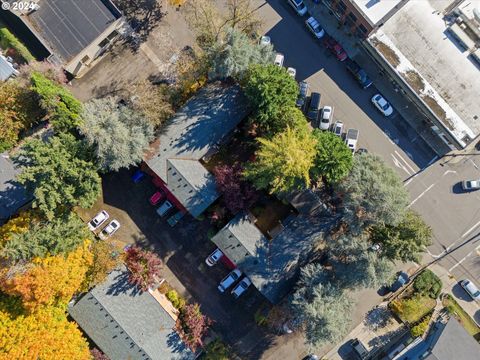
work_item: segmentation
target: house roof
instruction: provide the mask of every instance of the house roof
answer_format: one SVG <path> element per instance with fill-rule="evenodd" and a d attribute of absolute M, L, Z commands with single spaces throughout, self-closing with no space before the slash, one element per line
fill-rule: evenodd
<path fill-rule="evenodd" d="M 23 186 L 15 181 L 15 177 L 20 171 L 10 159 L 7 153 L 2 153 L 0 156 L 0 224 L 8 220 L 8 218 L 15 214 L 18 210 L 21 207 L 31 200 Z"/>
<path fill-rule="evenodd" d="M 213 176 L 198 162 L 207 155 L 216 150 L 223 138 L 237 126 L 239 122 L 247 116 L 249 110 L 246 99 L 238 86 L 222 86 L 215 83 L 202 89 L 166 124 L 145 160 L 150 169 L 166 183 L 167 187 L 190 213 L 194 216 L 200 215 L 218 196 L 215 188 Z"/>
<path fill-rule="evenodd" d="M 170 314 L 150 292 L 143 292 L 128 283 L 128 274 L 125 268 L 111 272 L 105 282 L 95 287 L 74 304 L 69 306 L 69 313 L 72 317 L 101 350 L 111 359 L 126 360 L 148 360 L 184 360 L 193 359 L 194 355 L 184 344 L 174 329 L 175 321 Z"/>
<path fill-rule="evenodd" d="M 13 66 L 4 56 L 0 55 L 0 81 L 4 81 L 8 79 L 14 74 L 18 74 L 18 72 Z"/>
<path fill-rule="evenodd" d="M 480 353 L 480 345 L 462 326 L 454 317 L 451 317 L 441 332 L 436 343 L 433 344 L 433 348 L 430 355 L 425 358 L 431 360 L 438 360 L 465 359 L 465 360 L 478 358 Z"/>
<path fill-rule="evenodd" d="M 25 19 L 37 32 L 53 54 L 63 62 L 68 62 L 94 41 L 99 36 L 115 21 L 122 16 L 117 8 L 108 0 L 90 0 L 86 1 L 70 0 L 43 0 L 39 2 L 38 9 L 29 14 Z"/>
<path fill-rule="evenodd" d="M 311 214 L 303 214 L 288 218 L 283 222 L 284 228 L 278 235 L 271 240 L 267 239 L 254 224 L 248 215 L 243 213 L 238 215 L 214 236 L 212 240 L 228 258 L 234 262 L 240 270 L 248 276 L 256 288 L 268 299 L 273 303 L 277 303 L 289 292 L 293 285 L 301 262 L 311 250 L 315 240 L 328 225 L 329 219 L 321 217 L 319 213 L 315 212 Z"/>

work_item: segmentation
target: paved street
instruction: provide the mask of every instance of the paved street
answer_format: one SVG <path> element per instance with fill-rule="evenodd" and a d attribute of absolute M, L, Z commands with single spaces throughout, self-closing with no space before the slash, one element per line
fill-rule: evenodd
<path fill-rule="evenodd" d="M 461 181 L 471 179 L 476 179 L 480 177 L 479 165 L 480 159 L 473 155 L 471 156 L 460 156 L 454 159 L 445 158 L 431 166 L 414 178 L 405 183 L 411 195 L 412 200 L 411 207 L 422 214 L 426 222 L 432 226 L 435 237 L 435 242 L 429 249 L 429 256 L 425 260 L 439 259 L 439 263 L 459 280 L 469 278 L 480 285 L 480 259 L 478 251 L 480 247 L 480 192 L 466 192 L 462 190 Z M 450 253 L 444 256 L 446 252 Z"/>

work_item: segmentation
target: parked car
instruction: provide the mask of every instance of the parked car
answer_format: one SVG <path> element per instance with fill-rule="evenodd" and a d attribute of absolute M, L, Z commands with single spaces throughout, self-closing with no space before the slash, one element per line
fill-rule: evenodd
<path fill-rule="evenodd" d="M 287 73 L 293 78 L 295 79 L 296 73 L 296 69 L 292 67 L 288 67 L 287 69 Z"/>
<path fill-rule="evenodd" d="M 469 295 L 473 300 L 479 301 L 480 299 L 480 291 L 469 279 L 465 279 L 460 282 L 460 284 L 463 288 Z"/>
<path fill-rule="evenodd" d="M 288 2 L 292 7 L 298 15 L 302 16 L 306 14 L 307 12 L 307 8 L 303 1 L 304 0 L 288 0 Z"/>
<path fill-rule="evenodd" d="M 345 138 L 345 142 L 349 148 L 352 152 L 353 153 L 355 153 L 356 148 L 358 140 L 359 135 L 359 131 L 355 129 L 348 129 Z"/>
<path fill-rule="evenodd" d="M 330 106 L 324 106 L 321 112 L 319 128 L 322 130 L 328 130 L 330 126 L 332 117 L 333 115 L 333 108 Z"/>
<path fill-rule="evenodd" d="M 276 53 L 274 60 L 274 64 L 280 67 L 284 66 L 283 65 L 284 59 L 284 55 L 280 53 Z"/>
<path fill-rule="evenodd" d="M 205 262 L 208 266 L 212 266 L 216 264 L 224 254 L 223 253 L 220 249 L 217 248 L 217 249 L 210 254 L 205 260 Z"/>
<path fill-rule="evenodd" d="M 299 83 L 299 94 L 296 101 L 296 106 L 301 109 L 303 109 L 305 105 L 307 97 L 308 97 L 309 86 L 307 82 L 305 81 L 303 81 Z"/>
<path fill-rule="evenodd" d="M 368 153 L 368 150 L 365 148 L 360 148 L 355 152 L 358 154 L 364 154 Z"/>
<path fill-rule="evenodd" d="M 391 285 L 390 289 L 392 292 L 396 292 L 398 290 L 403 286 L 409 281 L 409 277 L 408 274 L 402 271 L 401 271 L 398 276 L 395 282 Z"/>
<path fill-rule="evenodd" d="M 360 340 L 356 339 L 354 339 L 351 341 L 351 345 L 356 355 L 361 359 L 365 359 L 368 355 L 368 351 Z"/>
<path fill-rule="evenodd" d="M 179 211 L 173 215 L 169 218 L 167 219 L 167 223 L 172 227 L 176 225 L 179 221 L 181 219 L 182 219 L 185 214 L 183 211 Z"/>
<path fill-rule="evenodd" d="M 388 117 L 388 116 L 392 115 L 393 111 L 393 109 L 386 99 L 381 95 L 377 94 L 373 96 L 371 100 L 374 105 L 383 115 Z"/>
<path fill-rule="evenodd" d="M 105 239 L 109 237 L 115 233 L 120 227 L 120 223 L 116 220 L 114 219 L 99 233 L 99 237 L 102 239 Z"/>
<path fill-rule="evenodd" d="M 343 48 L 335 39 L 330 36 L 326 36 L 324 42 L 325 47 L 331 51 L 339 61 L 343 62 L 344 61 L 348 58 L 348 56 Z"/>
<path fill-rule="evenodd" d="M 248 288 L 251 284 L 251 280 L 247 277 L 244 277 L 234 288 L 231 292 L 233 294 L 234 298 L 237 298 L 243 294 Z"/>
<path fill-rule="evenodd" d="M 309 17 L 305 22 L 308 29 L 314 36 L 318 39 L 322 38 L 325 34 L 325 32 L 318 21 L 313 17 Z"/>
<path fill-rule="evenodd" d="M 158 191 L 154 193 L 149 199 L 150 204 L 155 206 L 156 205 L 162 200 L 165 198 L 165 194 L 163 192 L 159 191 Z"/>
<path fill-rule="evenodd" d="M 164 217 L 168 212 L 174 208 L 170 201 L 166 200 L 156 211 L 157 213 L 160 217 Z"/>
<path fill-rule="evenodd" d="M 333 126 L 332 128 L 332 132 L 336 135 L 340 137 L 342 136 L 343 130 L 344 125 L 342 121 L 336 121 Z"/>
<path fill-rule="evenodd" d="M 307 118 L 312 121 L 312 123 L 314 126 L 318 118 L 318 114 L 320 107 L 320 101 L 321 97 L 320 93 L 314 92 L 311 95 L 309 107 L 307 113 Z"/>
<path fill-rule="evenodd" d="M 271 43 L 271 38 L 269 36 L 263 35 L 265 36 L 261 36 L 260 40 L 260 44 L 263 45 L 270 45 Z"/>
<path fill-rule="evenodd" d="M 352 74 L 357 81 L 362 87 L 364 89 L 369 88 L 367 87 L 371 86 L 372 82 L 368 77 L 365 71 L 354 61 L 350 59 L 346 59 L 346 67 L 348 71 Z"/>
<path fill-rule="evenodd" d="M 480 189 L 480 180 L 467 180 L 462 182 L 462 186 L 463 190 L 467 191 L 471 191 Z"/>
<path fill-rule="evenodd" d="M 313 354 L 310 354 L 308 355 L 301 360 L 319 360 L 319 357 L 317 355 Z"/>
<path fill-rule="evenodd" d="M 132 176 L 132 180 L 134 183 L 138 183 L 139 182 L 145 177 L 145 173 L 140 170 L 136 170 L 134 174 Z"/>
<path fill-rule="evenodd" d="M 222 293 L 231 286 L 239 279 L 242 274 L 240 270 L 236 269 L 235 269 L 229 273 L 220 283 L 218 286 L 218 290 Z"/>
<path fill-rule="evenodd" d="M 97 229 L 99 227 L 109 218 L 109 214 L 104 210 L 101 211 L 95 215 L 95 217 L 91 219 L 88 223 L 88 226 L 89 230 L 93 231 Z"/>

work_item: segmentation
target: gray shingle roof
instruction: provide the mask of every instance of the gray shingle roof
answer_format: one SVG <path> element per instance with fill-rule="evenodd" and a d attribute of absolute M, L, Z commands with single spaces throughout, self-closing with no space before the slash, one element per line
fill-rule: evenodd
<path fill-rule="evenodd" d="M 454 359 L 461 360 L 474 360 L 480 358 L 480 344 L 470 335 L 467 332 L 455 318 L 451 317 L 445 327 L 442 331 L 436 342 L 433 346 L 431 353 L 427 359 L 444 360 L 450 360 Z"/>
<path fill-rule="evenodd" d="M 226 135 L 232 131 L 249 112 L 246 99 L 238 86 L 223 86 L 214 84 L 207 86 L 191 99 L 186 104 L 168 123 L 163 129 L 155 144 L 155 148 L 145 159 L 146 164 L 164 181 L 175 196 L 193 216 L 199 216 L 218 196 L 215 188 L 213 176 L 200 164 L 200 160 L 215 149 Z M 171 165 L 179 170 L 175 172 Z"/>
<path fill-rule="evenodd" d="M 28 203 L 32 199 L 26 192 L 23 186 L 15 181 L 15 177 L 20 171 L 10 159 L 7 153 L 2 153 L 0 156 L 0 224 L 8 220 L 8 218 L 16 213 L 20 207 Z"/>
<path fill-rule="evenodd" d="M 76 303 L 70 306 L 68 311 L 72 317 L 103 352 L 112 360 L 148 360 L 185 360 L 194 358 L 193 354 L 180 339 L 174 328 L 175 322 L 168 313 L 149 292 L 142 292 L 128 284 L 126 268 L 111 272 L 105 282 L 97 286 L 84 296 Z"/>
<path fill-rule="evenodd" d="M 39 2 L 39 8 L 30 14 L 27 18 L 29 22 L 47 44 L 57 57 L 64 62 L 68 62 L 90 44 L 109 27 L 111 23 L 118 19 L 121 15 L 118 11 L 109 1 L 95 0 L 43 0 Z"/>
<path fill-rule="evenodd" d="M 214 236 L 212 240 L 222 251 L 225 255 L 237 265 L 239 269 L 249 277 L 256 288 L 268 299 L 273 303 L 277 303 L 292 289 L 299 267 L 302 263 L 301 259 L 305 259 L 316 239 L 329 224 L 330 220 L 323 218 L 317 213 L 311 214 L 301 214 L 293 218 L 286 218 L 283 231 L 271 240 L 268 240 L 252 222 L 246 214 L 239 214 Z"/>

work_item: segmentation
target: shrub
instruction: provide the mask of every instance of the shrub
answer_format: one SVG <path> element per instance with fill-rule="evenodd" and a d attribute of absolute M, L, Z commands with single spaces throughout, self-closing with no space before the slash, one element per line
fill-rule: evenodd
<path fill-rule="evenodd" d="M 225 343 L 224 343 L 218 338 L 206 345 L 204 350 L 206 354 L 201 358 L 204 360 L 229 360 L 230 358 L 229 354 L 229 350 Z"/>
<path fill-rule="evenodd" d="M 411 334 L 413 337 L 417 337 L 421 336 L 427 331 L 429 322 L 431 317 L 432 316 L 426 316 L 422 321 L 415 326 L 411 328 Z"/>
<path fill-rule="evenodd" d="M 170 301 L 175 308 L 180 310 L 184 307 L 186 302 L 176 291 L 172 289 L 173 290 L 168 291 L 166 294 L 167 299 Z"/>
<path fill-rule="evenodd" d="M 185 343 L 194 351 L 196 350 L 197 346 L 202 345 L 202 338 L 207 334 L 208 328 L 212 322 L 209 318 L 201 313 L 199 304 L 195 303 L 184 306 L 181 312 L 179 317 L 182 334 L 183 334 Z"/>
<path fill-rule="evenodd" d="M 15 49 L 18 54 L 27 62 L 35 60 L 34 56 L 30 52 L 27 47 L 10 32 L 7 28 L 3 27 L 4 28 L 0 28 L 0 46 L 4 49 L 11 48 Z"/>
<path fill-rule="evenodd" d="M 438 297 L 442 289 L 443 284 L 439 277 L 430 270 L 427 269 L 421 273 L 415 280 L 413 284 L 414 289 L 421 294 L 428 296 L 434 299 Z"/>
<path fill-rule="evenodd" d="M 142 291 L 146 291 L 157 281 L 160 276 L 162 266 L 162 262 L 156 254 L 150 251 L 143 250 L 136 246 L 131 246 L 126 252 L 125 263 L 130 272 L 129 279 L 129 283 L 138 286 Z"/>

